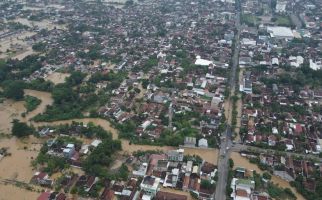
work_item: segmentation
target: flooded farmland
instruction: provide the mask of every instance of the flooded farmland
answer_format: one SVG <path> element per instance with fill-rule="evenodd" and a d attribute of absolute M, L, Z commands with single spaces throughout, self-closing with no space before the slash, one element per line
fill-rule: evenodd
<path fill-rule="evenodd" d="M 36 32 L 29 31 L 25 31 L 23 32 L 17 33 L 11 36 L 4 38 L 0 40 L 0 53 L 0 58 L 5 58 L 12 57 L 20 60 L 24 58 L 26 56 L 33 54 L 34 52 L 31 47 L 25 40 L 30 37 L 36 34 Z M 18 48 L 20 50 L 15 50 Z"/>
<path fill-rule="evenodd" d="M 53 22 L 49 20 L 35 21 L 31 21 L 25 18 L 17 18 L 12 21 L 17 22 L 18 22 L 24 25 L 26 25 L 30 27 L 34 27 L 36 26 L 40 28 L 41 29 L 46 29 L 51 30 L 55 28 L 61 29 L 65 29 L 66 27 L 63 25 L 54 24 Z"/>

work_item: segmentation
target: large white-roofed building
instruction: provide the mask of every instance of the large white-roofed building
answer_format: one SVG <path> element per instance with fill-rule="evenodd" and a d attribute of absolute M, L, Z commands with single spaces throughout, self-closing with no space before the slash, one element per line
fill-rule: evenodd
<path fill-rule="evenodd" d="M 205 59 L 203 59 L 199 56 L 196 56 L 196 58 L 195 65 L 204 66 L 210 66 L 208 65 L 213 64 L 213 62 Z"/>
<path fill-rule="evenodd" d="M 294 37 L 294 35 L 291 29 L 287 27 L 276 26 L 274 27 L 267 27 L 267 31 L 270 35 L 272 38 L 281 39 L 293 39 Z"/>

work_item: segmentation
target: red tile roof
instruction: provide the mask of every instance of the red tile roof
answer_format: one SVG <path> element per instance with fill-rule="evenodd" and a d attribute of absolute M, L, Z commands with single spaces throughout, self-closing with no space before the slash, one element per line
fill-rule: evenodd
<path fill-rule="evenodd" d="M 39 200 L 48 200 L 51 193 L 49 192 L 44 192 L 36 199 Z"/>

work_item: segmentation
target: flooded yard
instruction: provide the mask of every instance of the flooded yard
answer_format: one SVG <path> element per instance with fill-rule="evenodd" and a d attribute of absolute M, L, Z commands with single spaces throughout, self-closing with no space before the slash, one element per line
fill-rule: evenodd
<path fill-rule="evenodd" d="M 187 155 L 196 155 L 200 156 L 200 157 L 208 162 L 213 163 L 211 164 L 217 165 L 218 160 L 219 150 L 217 149 L 208 149 L 190 148 L 184 148 L 185 150 L 184 154 Z"/>
<path fill-rule="evenodd" d="M 45 79 L 45 80 L 53 82 L 55 84 L 57 84 L 64 83 L 66 78 L 70 76 L 70 74 L 66 73 L 53 72 L 53 73 L 48 75 Z"/>
<path fill-rule="evenodd" d="M 231 152 L 231 158 L 233 159 L 234 163 L 234 168 L 241 167 L 243 167 L 249 170 L 254 170 L 258 173 L 262 174 L 263 172 L 263 171 L 259 169 L 257 165 L 250 163 L 247 158 L 243 157 L 238 153 L 237 152 L 233 152 L 232 154 Z M 276 184 L 277 184 L 281 187 L 286 188 L 290 188 L 297 198 L 299 200 L 303 200 L 305 199 L 302 195 L 297 192 L 295 188 L 291 187 L 289 182 L 286 181 L 277 176 L 273 175 L 271 181 Z"/>

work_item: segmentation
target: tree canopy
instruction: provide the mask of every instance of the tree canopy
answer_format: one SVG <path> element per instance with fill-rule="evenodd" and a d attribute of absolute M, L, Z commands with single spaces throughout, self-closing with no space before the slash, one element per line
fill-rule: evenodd
<path fill-rule="evenodd" d="M 5 97 L 10 98 L 16 100 L 22 100 L 24 96 L 23 85 L 24 84 L 18 81 L 13 81 L 9 83 L 4 87 L 4 92 L 3 92 Z"/>
<path fill-rule="evenodd" d="M 12 135 L 13 135 L 19 138 L 28 136 L 29 135 L 33 133 L 34 131 L 35 130 L 31 127 L 30 127 L 25 123 L 18 121 L 20 120 L 15 119 L 14 121 L 13 119 Z"/>

